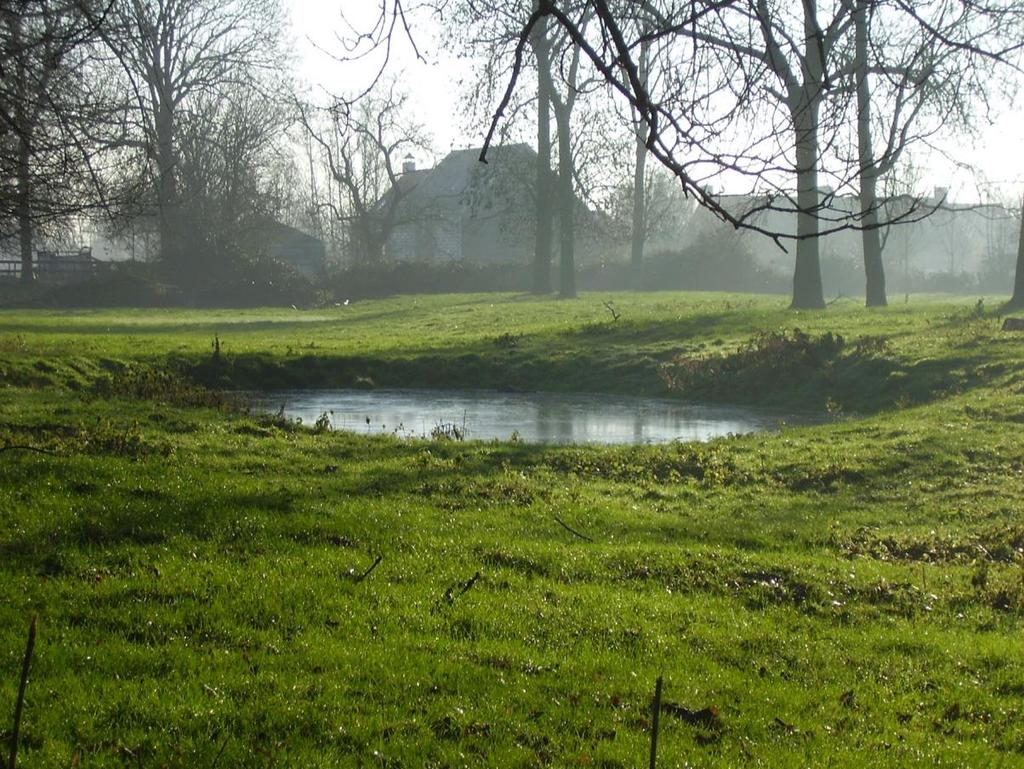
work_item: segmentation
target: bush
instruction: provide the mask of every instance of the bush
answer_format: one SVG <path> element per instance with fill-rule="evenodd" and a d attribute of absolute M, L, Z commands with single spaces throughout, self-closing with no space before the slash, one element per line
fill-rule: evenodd
<path fill-rule="evenodd" d="M 149 265 L 126 264 L 111 265 L 109 271 L 86 281 L 54 287 L 43 292 L 39 297 L 39 304 L 63 307 L 163 307 L 177 306 L 182 303 L 182 293 L 178 287 L 154 279 L 150 274 Z"/>
<path fill-rule="evenodd" d="M 175 276 L 159 263 L 122 262 L 106 265 L 104 272 L 88 280 L 54 287 L 34 286 L 27 290 L 19 285 L 4 286 L 0 296 L 2 306 L 89 307 L 153 307 L 196 306 L 204 307 L 313 306 L 324 303 L 325 293 L 292 267 L 267 257 L 251 260 L 239 259 L 229 263 L 218 262 L 197 280 L 187 281 L 200 288 L 185 289 L 175 284 Z"/>
<path fill-rule="evenodd" d="M 891 387 L 891 377 L 898 367 L 887 338 L 875 336 L 863 336 L 851 342 L 840 335 L 830 332 L 812 335 L 795 328 L 791 330 L 765 331 L 757 334 L 732 351 L 714 354 L 704 353 L 696 350 L 678 355 L 660 368 L 661 376 L 668 387 L 691 399 L 742 402 L 776 402 L 804 408 L 824 408 L 833 413 L 846 407 L 877 409 L 899 399 L 904 393 Z"/>
<path fill-rule="evenodd" d="M 715 230 L 702 235 L 681 251 L 655 253 L 645 260 L 641 285 L 642 290 L 683 290 L 785 293 L 790 287 L 788 278 L 759 263 L 736 232 Z M 618 286 L 623 289 L 628 283 Z"/>
<path fill-rule="evenodd" d="M 306 307 L 322 304 L 325 299 L 324 291 L 316 286 L 294 267 L 268 257 L 260 257 L 250 260 L 238 259 L 222 267 L 218 274 L 211 274 L 209 283 L 193 293 L 191 304 L 201 307 L 299 306 Z"/>
<path fill-rule="evenodd" d="M 450 261 L 437 263 L 422 262 L 386 262 L 374 265 L 357 265 L 338 270 L 329 276 L 328 285 L 336 300 L 377 298 L 396 294 L 529 291 L 532 281 L 532 265 L 527 263 L 484 264 Z M 733 233 L 712 233 L 702 237 L 682 251 L 656 253 L 645 261 L 641 290 L 692 290 L 782 292 L 789 290 L 789 280 L 756 262 L 740 239 Z M 584 264 L 577 268 L 577 288 L 590 291 L 625 290 L 635 287 L 630 265 L 624 261 L 596 264 Z M 557 248 L 553 265 L 553 285 L 557 287 Z"/>
<path fill-rule="evenodd" d="M 734 353 L 727 355 L 680 355 L 662 368 L 662 376 L 670 389 L 688 393 L 717 387 L 723 383 L 730 383 L 743 379 L 764 383 L 776 382 L 780 379 L 802 379 L 810 371 L 820 371 L 833 363 L 846 346 L 846 340 L 840 335 L 829 332 L 813 337 L 798 329 L 761 332 L 740 346 Z"/>

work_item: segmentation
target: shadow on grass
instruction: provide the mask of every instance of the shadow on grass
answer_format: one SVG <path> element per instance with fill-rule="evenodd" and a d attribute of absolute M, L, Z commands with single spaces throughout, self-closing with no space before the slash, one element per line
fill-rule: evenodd
<path fill-rule="evenodd" d="M 48 524 L 44 519 L 32 520 L 0 538 L 0 560 L 34 574 L 52 575 L 62 572 L 65 554 L 113 549 L 125 546 L 156 546 L 179 540 L 234 543 L 243 548 L 267 546 L 257 532 L 289 527 L 297 515 L 304 520 L 323 498 L 375 500 L 408 494 L 421 495 L 425 488 L 444 489 L 454 476 L 469 479 L 468 487 L 479 488 L 479 498 L 490 496 L 490 477 L 501 478 L 506 468 L 538 465 L 554 448 L 529 445 L 496 445 L 482 452 L 459 443 L 434 441 L 356 440 L 362 451 L 355 467 L 343 467 L 338 477 L 324 472 L 324 462 L 350 453 L 351 435 L 333 434 L 336 444 L 323 444 L 312 460 L 294 461 L 288 474 L 272 473 L 281 482 L 275 486 L 243 481 L 235 488 L 194 488 L 183 495 L 180 487 L 164 488 L 159 482 L 129 483 L 114 469 L 97 476 L 89 473 L 89 464 L 72 468 L 68 457 L 32 457 L 1 468 L 0 482 L 47 488 L 47 495 L 65 492 L 73 501 L 73 510 Z M 333 529 L 332 537 L 345 534 Z"/>

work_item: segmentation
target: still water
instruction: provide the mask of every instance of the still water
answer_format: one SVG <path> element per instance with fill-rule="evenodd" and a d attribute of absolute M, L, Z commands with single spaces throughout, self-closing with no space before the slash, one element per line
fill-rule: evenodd
<path fill-rule="evenodd" d="M 429 437 L 433 432 L 455 430 L 469 440 L 507 440 L 515 436 L 525 442 L 548 444 L 594 443 L 603 444 L 642 444 L 710 440 L 714 437 L 776 429 L 782 424 L 808 424 L 822 421 L 821 415 L 788 413 L 754 408 L 691 404 L 662 399 L 588 394 L 522 393 L 448 390 L 338 390 L 294 390 L 260 394 L 255 399 L 257 410 L 274 413 L 283 407 L 283 414 L 311 426 L 325 412 L 332 428 L 368 434 L 395 434 L 406 437 Z"/>

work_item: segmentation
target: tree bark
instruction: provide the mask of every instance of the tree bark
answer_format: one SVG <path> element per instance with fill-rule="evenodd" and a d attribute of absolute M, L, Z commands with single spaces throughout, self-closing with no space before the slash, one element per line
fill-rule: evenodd
<path fill-rule="evenodd" d="M 797 137 L 795 151 L 797 166 L 797 235 L 796 260 L 793 283 L 792 309 L 820 309 L 825 307 L 819 256 L 818 217 L 819 197 L 817 167 L 818 156 L 817 133 L 817 106 L 808 102 L 794 117 L 797 125 Z"/>
<path fill-rule="evenodd" d="M 818 228 L 819 203 L 818 174 L 819 147 L 818 143 L 819 111 L 823 90 L 824 66 L 822 43 L 817 23 L 817 0 L 803 0 L 805 43 L 802 68 L 802 85 L 790 93 L 791 113 L 795 130 L 795 152 L 797 179 L 797 249 L 793 283 L 793 295 L 791 307 L 795 309 L 819 309 L 825 307 L 820 267 Z"/>
<path fill-rule="evenodd" d="M 570 129 L 571 115 L 569 107 L 555 103 L 553 109 L 556 119 L 559 154 L 558 199 L 559 223 L 560 269 L 559 298 L 574 298 L 576 294 L 574 257 L 575 235 L 575 196 L 573 186 L 573 167 Z"/>
<path fill-rule="evenodd" d="M 635 155 L 631 241 L 631 279 L 634 290 L 642 288 L 644 249 L 647 233 L 646 169 L 647 151 L 644 125 L 638 114 L 634 128 L 635 146 Z M 647 87 L 650 43 L 645 40 L 640 46 L 638 75 L 643 86 Z"/>
<path fill-rule="evenodd" d="M 33 230 L 31 198 L 32 190 L 30 159 L 30 145 L 29 130 L 27 126 L 22 125 L 19 135 L 17 194 L 16 215 L 19 237 L 19 246 L 21 266 L 21 284 L 27 286 L 33 284 L 35 280 L 33 260 Z"/>
<path fill-rule="evenodd" d="M 867 2 L 859 0 L 855 12 L 855 32 L 858 115 L 857 119 L 860 181 L 859 202 L 861 211 L 862 245 L 866 284 L 866 307 L 887 306 L 887 300 L 881 238 L 878 226 L 877 167 L 873 153 L 871 127 L 871 95 L 867 66 L 868 31 L 867 22 Z"/>
<path fill-rule="evenodd" d="M 179 203 L 177 191 L 176 175 L 177 171 L 174 147 L 174 114 L 168 96 L 163 95 L 155 121 L 158 210 L 161 260 L 177 280 L 186 280 L 190 277 L 185 273 L 178 208 Z"/>
<path fill-rule="evenodd" d="M 542 17 L 537 24 L 531 41 L 537 59 L 538 75 L 538 153 L 536 162 L 535 197 L 535 246 L 533 268 L 532 290 L 535 294 L 546 295 L 551 293 L 551 271 L 553 248 L 553 231 L 554 209 L 552 202 L 552 183 L 551 160 L 552 153 L 551 130 L 551 100 L 552 86 L 550 54 L 550 43 L 547 37 L 547 17 Z"/>
<path fill-rule="evenodd" d="M 645 175 L 647 151 L 646 145 L 638 131 L 636 141 L 631 241 L 631 279 L 633 290 L 638 290 L 642 287 L 643 279 L 643 261 L 646 236 L 646 196 Z"/>
<path fill-rule="evenodd" d="M 1021 213 L 1021 222 L 1020 237 L 1016 265 L 1014 287 L 1013 294 L 1009 302 L 1004 306 L 1004 310 L 1014 311 L 1024 309 L 1024 204 L 1022 204 Z"/>
<path fill-rule="evenodd" d="M 29 92 L 27 54 L 23 53 L 15 59 L 15 85 L 16 103 L 13 110 L 14 126 L 17 139 L 17 155 L 15 177 L 15 218 L 17 223 L 21 269 L 21 283 L 26 286 L 32 284 L 36 278 L 33 269 L 33 237 L 31 215 L 32 211 L 31 140 L 34 126 L 30 117 L 35 105 L 29 104 Z M 5 11 L 4 20 L 10 34 L 11 49 L 18 52 L 23 46 L 23 27 L 21 15 L 10 8 Z"/>

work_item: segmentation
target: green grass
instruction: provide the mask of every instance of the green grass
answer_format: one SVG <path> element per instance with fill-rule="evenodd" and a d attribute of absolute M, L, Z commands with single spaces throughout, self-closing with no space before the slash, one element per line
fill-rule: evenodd
<path fill-rule="evenodd" d="M 841 303 L 821 313 L 789 313 L 778 299 L 666 294 L 593 296 L 567 303 L 506 296 L 402 298 L 323 312 L 0 312 L 0 445 L 31 445 L 51 452 L 0 451 L 0 734 L 7 736 L 28 621 L 40 614 L 40 639 L 23 725 L 23 766 L 637 767 L 645 764 L 654 678 L 665 675 L 665 700 L 696 710 L 715 704 L 721 716 L 710 728 L 664 714 L 659 767 L 1024 766 L 1024 440 L 1024 342 L 966 304 L 928 298 L 876 312 Z M 296 381 L 452 382 L 476 375 L 492 385 L 663 393 L 658 366 L 683 355 L 693 396 L 830 406 L 850 418 L 832 424 L 694 445 L 607 448 L 396 440 L 311 431 L 237 411 L 161 368 L 203 381 L 246 385 Z M 850 340 L 838 356 L 770 372 L 738 354 L 756 333 L 794 328 Z M 880 335 L 888 344 L 856 353 L 855 340 Z M 610 299 L 623 314 L 615 323 L 601 305 Z M 522 336 L 512 348 L 494 342 L 505 333 Z M 223 342 L 220 362 L 211 360 L 214 334 Z M 365 580 L 358 580 L 380 554 L 384 560 Z M 575 538 L 555 517 L 594 540 Z"/>

